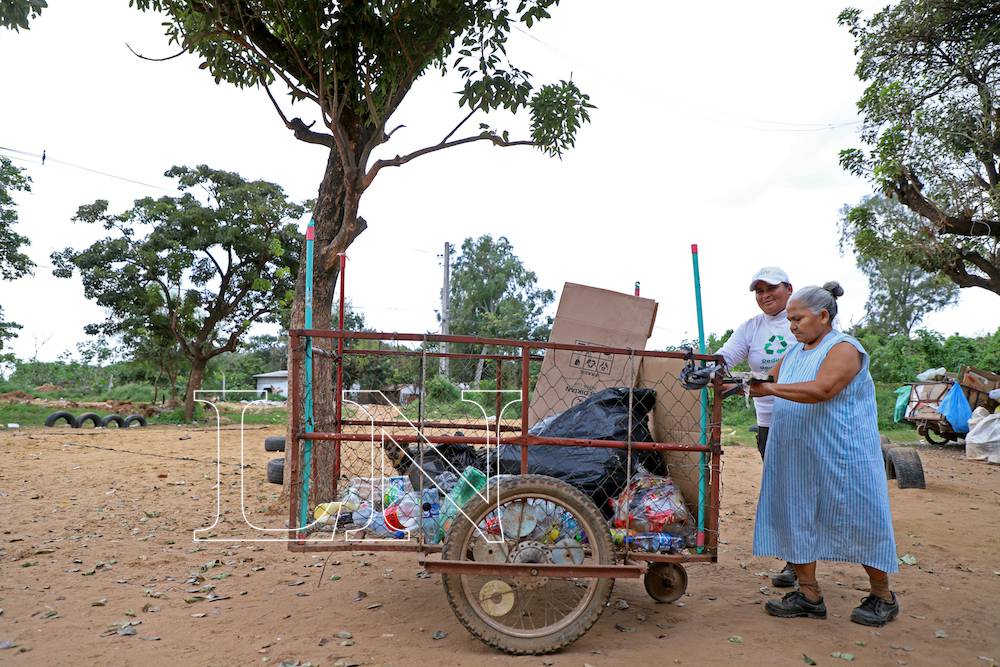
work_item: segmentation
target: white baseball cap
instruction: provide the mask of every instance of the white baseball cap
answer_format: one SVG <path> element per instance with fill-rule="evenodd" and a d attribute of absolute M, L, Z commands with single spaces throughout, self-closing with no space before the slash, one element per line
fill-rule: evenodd
<path fill-rule="evenodd" d="M 749 290 L 754 292 L 757 281 L 763 281 L 771 285 L 777 285 L 783 283 L 790 283 L 789 277 L 785 271 L 779 267 L 773 266 L 762 268 L 752 277 Z"/>

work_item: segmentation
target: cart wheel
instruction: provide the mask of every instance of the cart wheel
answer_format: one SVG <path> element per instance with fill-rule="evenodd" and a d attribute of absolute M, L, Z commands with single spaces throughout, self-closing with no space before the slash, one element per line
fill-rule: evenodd
<path fill-rule="evenodd" d="M 501 481 L 498 499 L 493 480 L 489 485 L 489 503 L 477 496 L 462 509 L 469 519 L 458 513 L 444 541 L 442 560 L 476 561 L 477 557 L 488 562 L 614 565 L 613 547 L 605 521 L 591 499 L 567 483 L 542 475 L 522 475 Z M 475 636 L 490 646 L 512 654 L 545 654 L 559 650 L 582 636 L 597 621 L 610 597 L 614 582 L 613 578 L 527 577 L 444 573 L 441 579 L 450 604 L 459 621 Z M 494 543 L 496 548 L 484 548 L 480 542 Z"/>
<path fill-rule="evenodd" d="M 644 576 L 644 585 L 647 592 L 656 602 L 667 603 L 676 601 L 685 593 L 688 582 L 688 576 L 684 567 L 679 564 L 669 563 L 650 563 L 649 567 Z"/>
<path fill-rule="evenodd" d="M 915 449 L 898 447 L 892 449 L 888 452 L 886 461 L 887 477 L 897 479 L 899 488 L 925 488 L 925 479 L 921 461 L 918 453 Z M 893 475 L 889 476 L 890 470 Z"/>
<path fill-rule="evenodd" d="M 936 439 L 932 434 L 939 435 L 930 429 L 925 429 L 923 436 L 927 441 L 928 443 L 939 446 L 947 445 L 951 439 L 943 436 L 939 439 Z"/>

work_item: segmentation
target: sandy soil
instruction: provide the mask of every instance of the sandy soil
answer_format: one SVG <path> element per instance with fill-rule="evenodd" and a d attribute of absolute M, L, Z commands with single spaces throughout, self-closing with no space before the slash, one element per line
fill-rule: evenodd
<path fill-rule="evenodd" d="M 0 663 L 30 665 L 237 665 L 281 663 L 407 665 L 657 665 L 661 664 L 802 665 L 806 654 L 821 665 L 846 664 L 832 652 L 853 653 L 855 665 L 987 665 L 1000 654 L 1000 468 L 962 460 L 958 450 L 921 450 L 928 481 L 927 490 L 890 489 L 899 551 L 918 558 L 893 580 L 903 608 L 899 619 L 880 631 L 851 624 L 847 616 L 863 594 L 865 581 L 861 567 L 822 563 L 820 575 L 831 616 L 826 621 L 771 619 L 760 606 L 771 593 L 765 574 L 777 563 L 749 555 L 760 464 L 755 448 L 730 446 L 725 457 L 721 563 L 689 566 L 690 586 L 681 603 L 660 606 L 647 597 L 639 580 L 618 581 L 612 600 L 625 599 L 627 610 L 612 604 L 588 635 L 554 656 L 514 658 L 494 652 L 461 628 L 447 605 L 437 576 L 423 578 L 413 554 L 334 553 L 322 572 L 325 555 L 291 554 L 281 544 L 192 542 L 192 529 L 212 525 L 215 515 L 215 431 L 165 427 L 120 432 L 47 429 L 0 432 L 4 464 L 0 469 L 0 638 L 17 646 L 0 650 Z M 260 442 L 276 429 L 248 429 L 245 478 L 248 518 L 271 527 L 281 526 L 283 517 L 263 511 L 275 501 L 277 487 L 262 481 L 268 457 Z M 239 533 L 239 432 L 229 429 L 222 435 L 223 520 L 213 530 L 217 535 Z M 116 630 L 131 620 L 136 634 L 124 637 Z M 351 632 L 352 639 L 336 638 L 337 632 Z"/>

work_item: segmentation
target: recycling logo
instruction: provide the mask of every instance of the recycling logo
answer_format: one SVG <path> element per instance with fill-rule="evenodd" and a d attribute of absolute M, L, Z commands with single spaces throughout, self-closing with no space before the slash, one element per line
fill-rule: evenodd
<path fill-rule="evenodd" d="M 788 347 L 788 344 L 783 335 L 772 335 L 765 344 L 763 349 L 765 353 L 782 355 Z"/>

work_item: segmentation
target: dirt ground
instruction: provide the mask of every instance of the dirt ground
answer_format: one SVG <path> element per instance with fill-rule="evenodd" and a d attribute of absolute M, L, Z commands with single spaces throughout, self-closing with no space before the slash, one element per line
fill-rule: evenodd
<path fill-rule="evenodd" d="M 820 576 L 830 614 L 828 620 L 778 620 L 766 616 L 761 605 L 770 594 L 766 572 L 778 564 L 749 554 L 761 463 L 753 447 L 728 447 L 725 457 L 721 556 L 718 565 L 689 565 L 689 593 L 674 605 L 656 604 L 646 595 L 640 580 L 618 581 L 609 607 L 588 635 L 553 656 L 512 658 L 482 645 L 462 628 L 447 605 L 438 576 L 421 576 L 416 556 L 358 551 L 333 554 L 323 571 L 325 555 L 293 554 L 277 543 L 192 542 L 192 529 L 213 525 L 216 499 L 215 429 L 153 427 L 126 431 L 35 429 L 0 432 L 0 628 L 0 662 L 15 665 L 278 665 L 284 660 L 319 665 L 594 665 L 804 665 L 808 656 L 821 666 L 846 664 L 831 653 L 849 653 L 858 665 L 988 665 L 1000 658 L 1000 467 L 962 460 L 960 450 L 921 449 L 928 485 L 926 490 L 890 489 L 899 553 L 917 558 L 892 580 L 903 607 L 898 620 L 879 631 L 849 623 L 849 612 L 864 594 L 865 577 L 860 566 L 821 563 Z M 263 512 L 274 501 L 278 487 L 263 482 L 268 454 L 261 445 L 265 435 L 278 433 L 272 427 L 247 430 L 245 493 L 248 518 L 262 525 L 281 527 L 283 517 Z M 222 432 L 223 520 L 212 529 L 215 535 L 239 533 L 239 433 L 231 428 Z"/>

